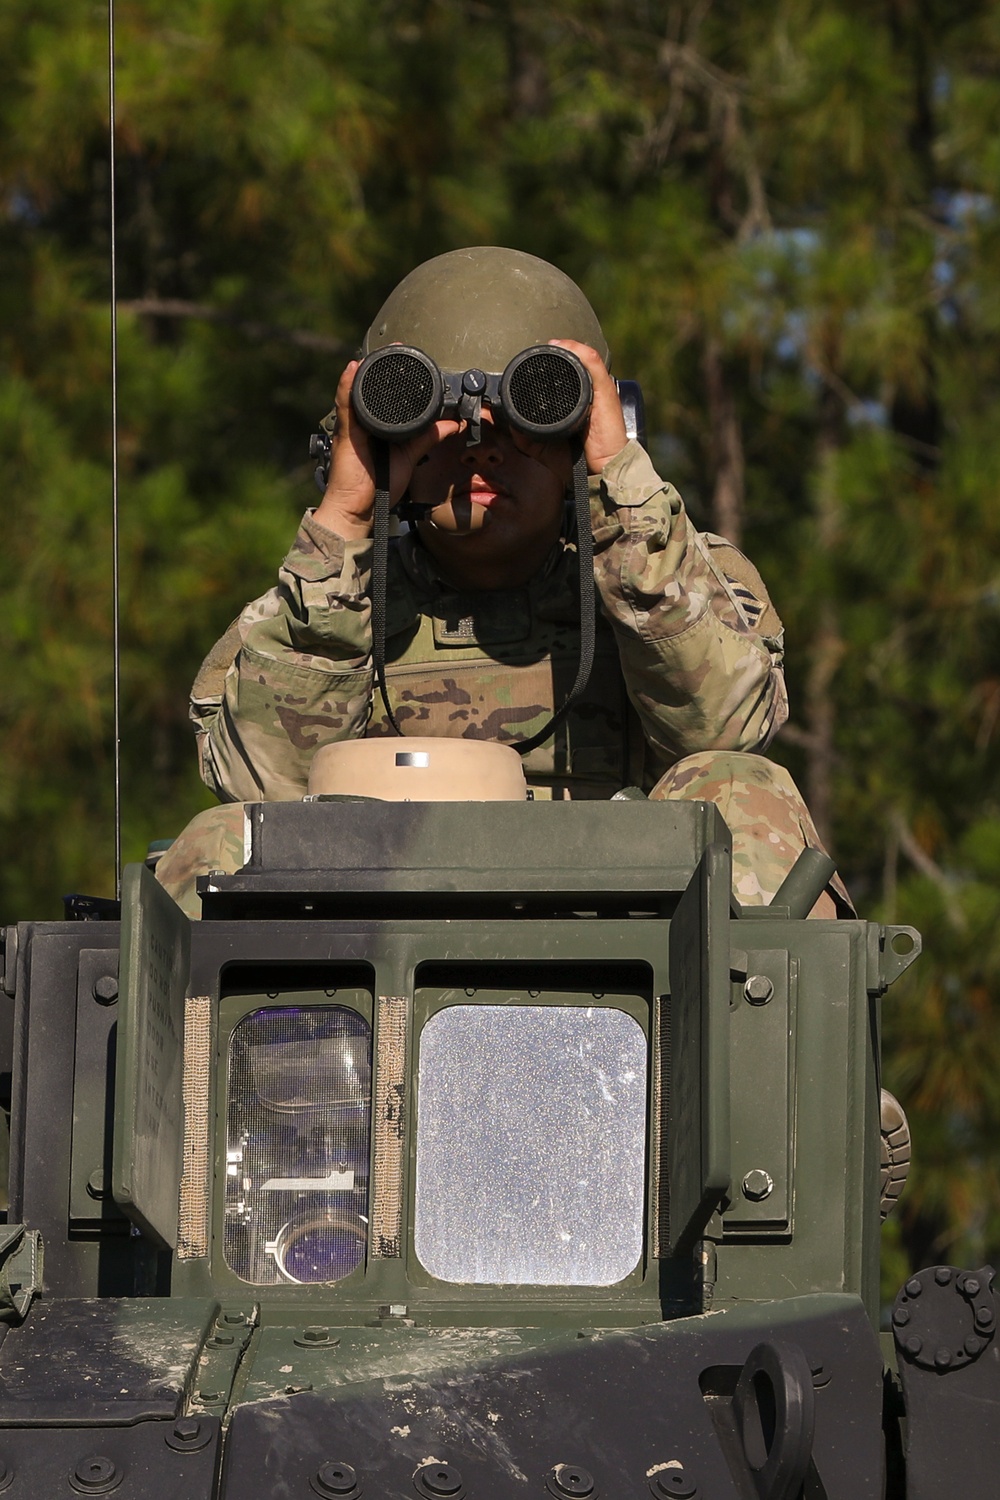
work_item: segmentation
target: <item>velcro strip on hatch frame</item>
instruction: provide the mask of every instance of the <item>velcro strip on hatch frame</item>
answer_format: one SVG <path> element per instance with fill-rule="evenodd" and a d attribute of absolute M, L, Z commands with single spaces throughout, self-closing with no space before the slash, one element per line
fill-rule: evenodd
<path fill-rule="evenodd" d="M 665 1257 L 670 1243 L 670 1190 L 666 1148 L 669 1117 L 671 1053 L 670 1040 L 670 996 L 655 997 L 653 1017 L 653 1064 L 651 1110 L 652 1123 L 653 1191 L 654 1218 L 652 1255 L 657 1259 Z"/>
<path fill-rule="evenodd" d="M 183 1162 L 179 1198 L 177 1252 L 179 1259 L 204 1258 L 208 1253 L 210 1190 L 209 1133 L 209 1107 L 212 1057 L 211 1034 L 211 1000 L 209 996 L 187 996 L 185 1002 L 183 1095 L 184 1115 Z"/>
<path fill-rule="evenodd" d="M 406 1097 L 407 997 L 379 996 L 377 1006 L 376 1096 L 374 1100 L 374 1152 L 370 1230 L 370 1255 L 375 1258 L 399 1258 L 402 1253 L 401 1241 Z"/>

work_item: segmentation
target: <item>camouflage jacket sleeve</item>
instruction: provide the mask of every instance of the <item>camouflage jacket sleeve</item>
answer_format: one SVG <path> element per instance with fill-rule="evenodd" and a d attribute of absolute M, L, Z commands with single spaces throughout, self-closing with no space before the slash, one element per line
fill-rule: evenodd
<path fill-rule="evenodd" d="M 247 606 L 203 663 L 192 690 L 191 711 L 197 733 L 202 777 L 222 801 L 286 800 L 302 796 L 307 782 L 309 761 L 317 745 L 362 735 L 367 721 L 371 694 L 369 581 L 372 542 L 347 542 L 318 524 L 307 511 L 273 589 Z"/>
<path fill-rule="evenodd" d="M 736 548 L 719 537 L 700 534 L 693 528 L 677 491 L 657 476 L 645 451 L 631 441 L 590 485 L 596 576 L 604 610 L 615 632 L 627 686 L 649 743 L 669 760 L 706 749 L 761 750 L 788 716 L 782 668 L 782 626 L 756 569 Z"/>

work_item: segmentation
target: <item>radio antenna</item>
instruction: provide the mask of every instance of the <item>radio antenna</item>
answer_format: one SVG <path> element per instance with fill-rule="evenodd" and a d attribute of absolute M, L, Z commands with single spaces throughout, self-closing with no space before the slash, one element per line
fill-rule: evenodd
<path fill-rule="evenodd" d="M 108 0 L 108 93 L 109 115 L 111 352 L 112 458 L 112 574 L 113 668 L 114 858 L 115 899 L 121 899 L 121 739 L 120 626 L 118 433 L 118 363 L 115 160 L 115 27 L 114 0 Z"/>

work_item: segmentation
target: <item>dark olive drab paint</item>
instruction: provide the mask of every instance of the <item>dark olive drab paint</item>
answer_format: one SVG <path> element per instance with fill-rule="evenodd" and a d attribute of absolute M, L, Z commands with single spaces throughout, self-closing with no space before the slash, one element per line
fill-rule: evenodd
<path fill-rule="evenodd" d="M 126 873 L 119 994 L 115 991 L 119 930 L 115 923 L 21 924 L 14 989 L 11 1213 L 45 1240 L 44 1279 L 26 1320 L 0 1345 L 0 1457 L 28 1495 L 49 1493 L 57 1467 L 74 1492 L 150 1496 L 432 1495 L 435 1482 L 456 1496 L 733 1496 L 881 1497 L 884 1459 L 878 1315 L 878 1011 L 882 993 L 920 949 L 915 934 L 859 921 L 801 921 L 777 907 L 741 911 L 731 898 L 728 830 L 710 804 L 628 801 L 600 804 L 266 804 L 248 809 L 248 863 L 239 874 L 200 881 L 205 921 L 191 925 L 143 870 Z M 519 998 L 549 1005 L 613 1004 L 635 1018 L 649 1042 L 650 1091 L 645 1251 L 636 1270 L 612 1287 L 491 1287 L 438 1282 L 417 1263 L 412 1232 L 420 1027 L 448 1003 L 517 1003 Z M 399 1243 L 335 1284 L 250 1286 L 226 1267 L 222 1247 L 228 1039 L 240 1017 L 264 1004 L 350 1004 L 378 1027 L 381 996 L 404 1005 Z M 175 1040 L 186 994 L 211 1001 L 209 1254 L 185 1261 L 156 1248 L 174 1240 L 182 1144 L 169 1107 L 132 1153 L 144 1058 Z M 755 1472 L 753 1428 L 761 1380 L 777 1391 L 778 1427 Z M 52 1435 L 45 1453 L 33 1437 L 39 1424 Z"/>

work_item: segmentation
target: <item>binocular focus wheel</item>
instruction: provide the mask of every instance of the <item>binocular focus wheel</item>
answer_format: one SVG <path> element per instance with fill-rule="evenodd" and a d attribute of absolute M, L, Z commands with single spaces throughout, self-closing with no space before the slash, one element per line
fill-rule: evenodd
<path fill-rule="evenodd" d="M 526 434 L 543 438 L 557 438 L 567 436 L 579 428 L 588 412 L 592 399 L 592 385 L 589 374 L 579 359 L 570 351 L 555 346 L 542 345 L 529 348 L 514 357 L 506 367 L 500 383 L 501 406 L 510 423 Z"/>
<path fill-rule="evenodd" d="M 392 345 L 376 351 L 366 357 L 356 375 L 351 394 L 352 404 L 359 421 L 374 436 L 395 442 L 404 441 L 422 431 L 440 414 L 443 397 L 443 380 L 436 363 L 422 351 L 411 347 Z"/>

